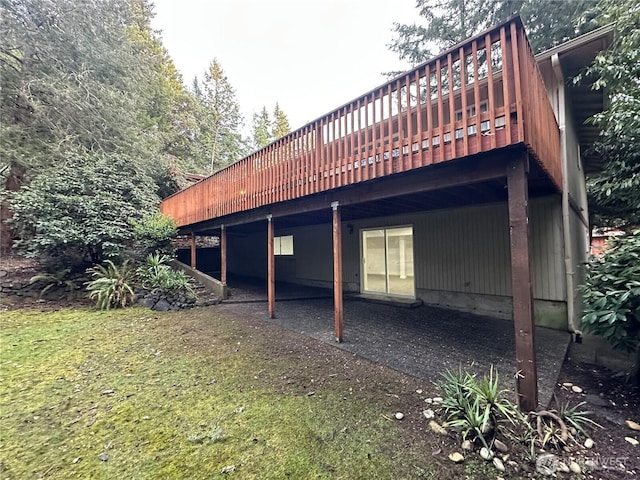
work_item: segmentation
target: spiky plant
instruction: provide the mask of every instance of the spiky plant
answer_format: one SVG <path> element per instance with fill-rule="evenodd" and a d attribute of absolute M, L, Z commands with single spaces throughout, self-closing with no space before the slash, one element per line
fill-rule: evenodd
<path fill-rule="evenodd" d="M 89 294 L 89 298 L 94 299 L 98 308 L 102 310 L 113 308 L 123 308 L 133 302 L 134 298 L 134 291 L 130 284 L 134 277 L 134 270 L 129 266 L 128 261 L 124 261 L 120 267 L 110 260 L 106 260 L 104 265 L 97 265 L 87 270 L 94 279 L 86 283 Z"/>
<path fill-rule="evenodd" d="M 43 285 L 39 295 L 40 300 L 48 291 L 62 286 L 68 297 L 72 296 L 77 287 L 76 283 L 73 279 L 67 278 L 71 270 L 68 268 L 52 273 L 43 273 L 33 276 L 30 280 L 29 284 L 34 284 L 39 283 Z"/>

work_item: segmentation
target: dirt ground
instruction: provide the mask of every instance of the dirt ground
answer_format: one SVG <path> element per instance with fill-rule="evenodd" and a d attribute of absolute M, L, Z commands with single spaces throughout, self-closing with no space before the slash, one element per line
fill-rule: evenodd
<path fill-rule="evenodd" d="M 332 382 L 336 363 L 344 365 L 343 371 L 349 375 L 355 390 L 359 390 L 373 402 L 383 402 L 391 412 L 408 412 L 401 423 L 406 435 L 406 444 L 423 445 L 442 469 L 451 469 L 451 478 L 497 478 L 462 471 L 451 463 L 446 456 L 461 442 L 452 435 L 439 437 L 430 431 L 421 413 L 426 408 L 425 397 L 437 394 L 435 387 L 420 379 L 396 372 L 305 336 L 294 334 L 283 335 L 281 327 L 268 322 L 253 322 L 238 315 L 237 321 L 244 324 L 254 332 L 258 331 L 272 356 L 300 354 L 314 358 L 314 370 L 298 369 L 289 373 L 283 388 L 309 390 L 321 387 L 323 382 Z M 633 445 L 624 438 L 629 437 L 640 441 L 640 432 L 632 430 L 625 424 L 626 419 L 640 423 L 640 389 L 624 383 L 623 379 L 604 368 L 567 359 L 564 364 L 555 391 L 556 401 L 586 402 L 585 409 L 593 412 L 591 418 L 604 427 L 591 433 L 595 444 L 592 448 L 579 448 L 561 453 L 564 458 L 574 460 L 587 471 L 581 476 L 570 477 L 609 480 L 624 478 L 637 478 L 640 473 L 640 446 Z M 77 305 L 86 305 L 86 300 L 71 302 L 66 300 L 38 302 L 34 299 L 14 299 L 0 298 L 0 309 L 29 308 L 48 310 Z M 27 279 L 35 273 L 36 263 L 12 259 L 3 259 L 0 268 L 2 282 Z M 530 465 L 518 474 L 505 472 L 503 478 L 543 478 L 534 473 L 535 468 Z M 571 386 L 579 386 L 582 392 L 576 393 Z M 291 335 L 295 337 L 295 345 L 291 345 Z M 571 478 L 567 475 L 558 474 L 560 478 Z M 389 422 L 397 421 L 390 414 Z M 517 459 L 518 451 L 511 457 Z M 375 388 L 363 388 L 374 384 Z M 517 461 L 524 466 L 525 461 Z"/>

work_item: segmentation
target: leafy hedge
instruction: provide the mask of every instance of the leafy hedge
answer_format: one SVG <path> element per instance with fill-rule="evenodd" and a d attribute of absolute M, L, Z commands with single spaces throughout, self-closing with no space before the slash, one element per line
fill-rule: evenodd
<path fill-rule="evenodd" d="M 628 352 L 637 352 L 640 348 L 640 228 L 627 235 L 611 239 L 605 253 L 599 257 L 592 257 L 587 265 L 587 273 L 585 283 L 581 287 L 585 307 L 582 317 L 582 327 L 585 332 L 603 336 L 616 349 Z"/>

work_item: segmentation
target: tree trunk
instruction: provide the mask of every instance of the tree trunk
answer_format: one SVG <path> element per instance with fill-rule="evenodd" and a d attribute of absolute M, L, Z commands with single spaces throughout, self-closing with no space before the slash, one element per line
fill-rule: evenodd
<path fill-rule="evenodd" d="M 14 216 L 9 208 L 9 203 L 5 198 L 0 205 L 0 254 L 4 256 L 11 253 L 14 237 L 12 230 L 6 221 Z M 5 190 L 11 192 L 15 192 L 19 190 L 23 184 L 26 171 L 26 166 L 16 162 L 11 162 L 10 170 L 5 182 Z"/>

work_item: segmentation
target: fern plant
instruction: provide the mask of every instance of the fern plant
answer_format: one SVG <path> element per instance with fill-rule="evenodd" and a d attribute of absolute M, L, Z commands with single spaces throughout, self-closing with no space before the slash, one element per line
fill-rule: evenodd
<path fill-rule="evenodd" d="M 110 260 L 106 260 L 104 265 L 97 265 L 87 270 L 94 279 L 86 283 L 90 298 L 96 301 L 96 306 L 102 310 L 113 308 L 123 308 L 133 302 L 135 294 L 133 289 L 130 284 L 134 278 L 134 270 L 129 266 L 128 261 L 124 261 L 122 265 L 118 266 Z"/>
<path fill-rule="evenodd" d="M 52 289 L 61 288 L 63 287 L 68 298 L 71 298 L 77 287 L 76 283 L 73 279 L 67 278 L 71 270 L 68 268 L 52 273 L 44 273 L 36 275 L 31 278 L 29 283 L 32 285 L 38 283 L 44 285 L 39 294 L 39 299 L 42 299 L 44 295 Z"/>

